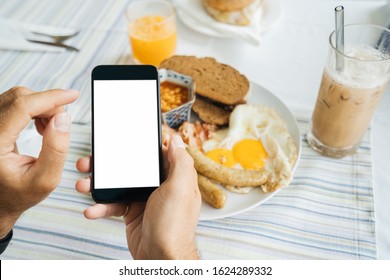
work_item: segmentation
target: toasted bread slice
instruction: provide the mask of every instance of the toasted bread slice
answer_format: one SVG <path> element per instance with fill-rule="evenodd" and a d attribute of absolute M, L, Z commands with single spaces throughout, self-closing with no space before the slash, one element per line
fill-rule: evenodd
<path fill-rule="evenodd" d="M 162 62 L 159 68 L 166 68 L 192 77 L 196 85 L 196 93 L 217 102 L 229 105 L 234 105 L 243 103 L 249 91 L 249 80 L 235 69 L 228 65 L 219 63 L 213 58 L 208 57 L 202 58 L 198 58 L 194 56 L 172 56 L 172 57 Z"/>
<path fill-rule="evenodd" d="M 218 125 L 222 126 L 228 124 L 231 111 L 227 111 L 223 109 L 209 103 L 199 98 L 196 98 L 192 108 L 193 111 L 198 114 L 199 118 L 203 121 L 207 123 Z"/>

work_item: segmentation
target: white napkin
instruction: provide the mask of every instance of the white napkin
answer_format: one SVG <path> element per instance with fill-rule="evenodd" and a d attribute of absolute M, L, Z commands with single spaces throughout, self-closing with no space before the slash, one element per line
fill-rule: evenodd
<path fill-rule="evenodd" d="M 0 49 L 8 50 L 29 51 L 39 51 L 58 52 L 62 52 L 66 50 L 64 48 L 49 46 L 30 42 L 26 40 L 26 38 L 30 39 L 46 41 L 50 41 L 50 38 L 37 35 L 35 35 L 29 31 L 34 31 L 49 34 L 55 34 L 60 35 L 71 34 L 73 30 L 66 28 L 61 28 L 43 25 L 35 24 L 29 24 L 21 23 L 11 19 L 0 18 Z"/>
<path fill-rule="evenodd" d="M 260 26 L 261 8 L 255 15 L 251 25 L 247 26 L 236 26 L 222 23 L 217 21 L 207 14 L 200 0 L 170 0 L 175 4 L 178 14 L 185 23 L 192 25 L 193 29 L 197 30 L 203 33 L 213 35 L 219 37 L 229 37 L 238 38 L 254 45 L 259 45 L 261 41 L 261 30 Z"/>

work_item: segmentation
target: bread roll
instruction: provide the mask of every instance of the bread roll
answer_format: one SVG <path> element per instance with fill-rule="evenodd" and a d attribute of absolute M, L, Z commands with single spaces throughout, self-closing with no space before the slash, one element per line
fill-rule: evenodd
<path fill-rule="evenodd" d="M 256 13 L 260 7 L 261 0 L 203 0 L 203 5 L 208 14 L 218 21 L 223 23 L 242 26 L 246 26 L 251 24 Z"/>

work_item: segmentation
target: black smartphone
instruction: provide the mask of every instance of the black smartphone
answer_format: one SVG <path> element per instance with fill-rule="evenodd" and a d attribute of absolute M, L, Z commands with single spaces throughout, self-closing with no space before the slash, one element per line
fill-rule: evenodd
<path fill-rule="evenodd" d="M 158 71 L 154 66 L 146 65 L 101 65 L 95 67 L 92 72 L 92 159 L 91 163 L 92 179 L 92 198 L 99 203 L 146 201 L 149 196 L 162 183 L 161 118 Z"/>

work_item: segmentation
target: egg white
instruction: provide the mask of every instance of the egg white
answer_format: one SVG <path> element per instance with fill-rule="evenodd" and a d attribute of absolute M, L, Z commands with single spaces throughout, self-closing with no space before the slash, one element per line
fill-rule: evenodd
<path fill-rule="evenodd" d="M 297 157 L 297 148 L 292 138 L 288 132 L 286 124 L 273 109 L 264 106 L 249 104 L 236 106 L 230 117 L 228 128 L 219 130 L 213 133 L 210 139 L 204 142 L 202 146 L 205 153 L 218 148 L 225 148 L 231 150 L 238 141 L 245 139 L 256 139 L 261 141 L 268 156 L 265 162 L 264 168 L 269 174 L 269 186 L 262 186 L 263 191 L 273 190 L 276 188 L 283 187 L 289 184 L 292 178 L 292 170 Z M 235 168 L 242 168 L 238 163 Z M 234 187 L 230 189 L 234 191 Z"/>

